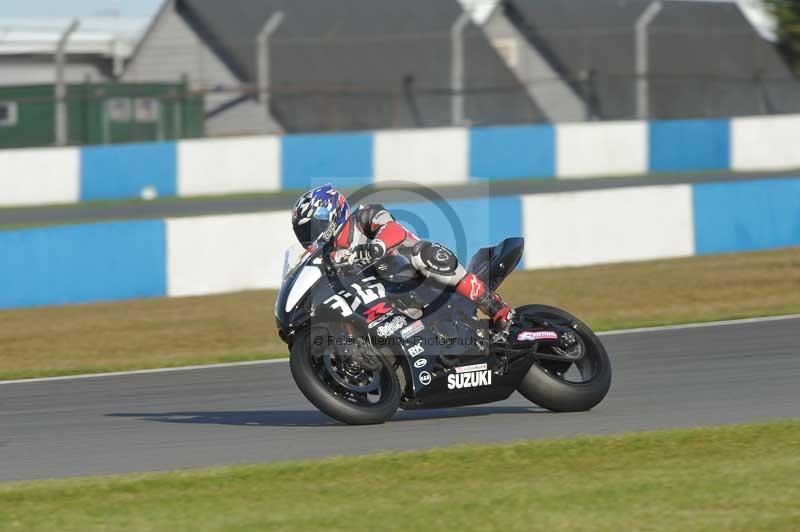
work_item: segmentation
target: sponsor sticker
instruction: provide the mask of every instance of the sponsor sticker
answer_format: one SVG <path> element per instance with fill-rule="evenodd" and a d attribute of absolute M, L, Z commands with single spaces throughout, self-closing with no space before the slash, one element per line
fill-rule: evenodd
<path fill-rule="evenodd" d="M 392 312 L 393 308 L 385 302 L 381 302 L 364 311 L 364 315 L 367 322 L 373 322 L 381 316 L 385 315 Z"/>
<path fill-rule="evenodd" d="M 386 314 L 377 318 L 373 321 L 368 323 L 368 329 L 372 329 L 386 321 L 386 320 L 391 318 L 394 316 L 391 314 Z"/>
<path fill-rule="evenodd" d="M 477 276 L 473 275 L 470 280 L 470 292 L 469 299 L 474 302 L 481 294 L 484 290 L 483 285 L 477 277 Z"/>
<path fill-rule="evenodd" d="M 558 334 L 553 331 L 523 331 L 517 334 L 517 341 L 526 341 L 549 340 L 558 340 Z"/>
<path fill-rule="evenodd" d="M 406 317 L 398 315 L 389 321 L 383 324 L 378 327 L 376 332 L 379 337 L 385 338 L 393 334 L 397 331 L 401 329 L 406 326 L 407 322 Z"/>
<path fill-rule="evenodd" d="M 407 339 L 425 328 L 424 324 L 418 320 L 405 327 L 401 332 L 401 336 L 403 339 Z"/>
<path fill-rule="evenodd" d="M 415 357 L 424 352 L 424 348 L 422 345 L 418 344 L 410 347 L 409 346 L 408 353 L 411 357 Z"/>
<path fill-rule="evenodd" d="M 430 373 L 426 371 L 422 371 L 418 376 L 419 380 L 422 385 L 427 385 L 431 383 L 432 378 Z"/>
<path fill-rule="evenodd" d="M 416 368 L 420 368 L 424 367 L 427 363 L 427 359 L 423 358 L 419 358 L 421 359 L 417 359 L 414 363 L 414 367 Z"/>
<path fill-rule="evenodd" d="M 430 263 L 426 265 L 428 268 L 440 273 L 445 274 L 449 273 L 452 269 L 447 266 L 440 266 L 434 263 Z"/>
<path fill-rule="evenodd" d="M 456 373 L 463 373 L 483 370 L 487 370 L 487 366 L 486 362 L 481 364 L 476 364 L 464 366 L 456 367 L 455 369 Z"/>
<path fill-rule="evenodd" d="M 336 223 L 332 220 L 329 225 L 318 239 L 322 241 L 327 241 L 331 239 L 336 229 Z"/>
<path fill-rule="evenodd" d="M 448 389 L 458 389 L 487 386 L 492 384 L 492 371 L 487 369 L 487 363 L 464 366 L 455 368 L 455 373 L 448 374 L 447 383 Z"/>

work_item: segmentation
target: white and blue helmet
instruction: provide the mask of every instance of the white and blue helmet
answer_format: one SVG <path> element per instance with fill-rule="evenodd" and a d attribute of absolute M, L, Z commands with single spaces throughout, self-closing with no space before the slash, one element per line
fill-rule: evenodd
<path fill-rule="evenodd" d="M 336 235 L 347 220 L 350 212 L 349 207 L 344 195 L 335 190 L 330 183 L 305 192 L 297 201 L 292 211 L 292 223 L 294 232 L 300 243 L 306 247 L 317 241 L 328 241 Z"/>

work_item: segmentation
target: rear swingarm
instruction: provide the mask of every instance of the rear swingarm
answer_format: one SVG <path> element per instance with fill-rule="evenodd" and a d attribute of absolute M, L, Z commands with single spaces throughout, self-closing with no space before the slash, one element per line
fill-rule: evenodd
<path fill-rule="evenodd" d="M 530 347 L 522 348 L 502 348 L 497 350 L 496 353 L 508 356 L 524 356 L 539 359 L 553 360 L 561 362 L 575 362 L 584 358 L 585 350 L 581 349 L 579 353 L 575 356 L 569 356 L 566 351 L 564 351 L 554 346 L 550 348 L 561 351 L 565 354 L 551 353 L 545 353 L 535 350 L 538 348 L 538 344 L 534 344 Z"/>

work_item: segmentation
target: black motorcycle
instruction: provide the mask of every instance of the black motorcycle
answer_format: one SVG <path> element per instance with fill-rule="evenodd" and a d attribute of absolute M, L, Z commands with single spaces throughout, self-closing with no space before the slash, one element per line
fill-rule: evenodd
<path fill-rule="evenodd" d="M 276 319 L 280 336 L 290 347 L 290 368 L 294 380 L 307 399 L 326 414 L 346 424 L 370 424 L 386 422 L 398 409 L 422 409 L 478 404 L 505 400 L 516 390 L 532 402 L 551 411 L 564 412 L 590 410 L 604 398 L 611 384 L 611 362 L 599 338 L 582 322 L 563 310 L 543 305 L 520 306 L 507 334 L 497 337 L 487 320 L 478 318 L 475 303 L 422 277 L 403 255 L 390 255 L 366 267 L 333 261 L 330 244 L 313 245 L 293 266 L 286 264 L 284 279 L 276 304 Z M 467 267 L 493 291 L 515 269 L 523 253 L 524 239 L 510 237 L 494 247 L 480 248 Z"/>

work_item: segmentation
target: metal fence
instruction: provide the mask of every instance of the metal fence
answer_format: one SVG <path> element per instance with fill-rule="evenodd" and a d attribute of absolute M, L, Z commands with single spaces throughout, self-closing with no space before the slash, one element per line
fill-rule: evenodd
<path fill-rule="evenodd" d="M 374 34 L 285 37 L 267 22 L 261 32 L 221 40 L 176 32 L 146 40 L 129 60 L 121 80 L 130 85 L 158 82 L 185 85 L 179 96 L 162 96 L 172 125 L 156 130 L 157 139 L 198 135 L 180 126 L 186 107 L 173 102 L 192 100 L 203 107 L 200 130 L 214 136 L 262 132 L 315 132 L 371 129 L 604 120 L 701 118 L 800 112 L 800 87 L 774 46 L 751 31 L 720 28 L 642 29 L 641 25 L 600 29 L 516 30 L 467 24 L 460 28 L 398 35 Z M 81 142 L 82 136 L 58 131 L 64 122 L 59 102 L 91 101 L 109 105 L 105 95 L 54 92 L 50 103 L 55 110 L 55 142 Z M 67 77 L 75 57 L 65 56 Z M 146 135 L 137 134 L 136 120 L 132 120 L 134 141 Z M 2 136 L 3 105 L 0 97 L 0 140 Z M 97 142 L 113 141 L 108 135 Z"/>
<path fill-rule="evenodd" d="M 237 101 L 260 101 L 275 121 L 291 131 L 323 131 L 496 123 L 689 118 L 799 112 L 800 87 L 773 46 L 751 31 L 716 29 L 648 30 L 644 37 L 635 27 L 585 31 L 573 30 L 539 31 L 533 36 L 493 34 L 473 27 L 461 36 L 458 48 L 452 32 L 433 32 L 405 35 L 371 35 L 325 38 L 311 37 L 208 40 L 158 42 L 132 60 L 125 77 L 130 81 L 147 80 L 167 72 L 176 77 L 185 76 L 193 94 L 203 95 L 210 120 L 234 109 Z"/>

